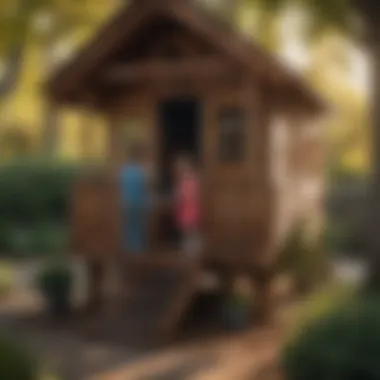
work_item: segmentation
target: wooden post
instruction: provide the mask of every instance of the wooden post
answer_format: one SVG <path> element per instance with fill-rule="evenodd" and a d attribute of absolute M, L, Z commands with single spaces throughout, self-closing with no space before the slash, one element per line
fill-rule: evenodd
<path fill-rule="evenodd" d="M 88 289 L 87 310 L 92 312 L 93 311 L 98 311 L 101 306 L 103 299 L 103 295 L 105 279 L 105 267 L 104 263 L 97 261 L 87 262 L 88 278 Z"/>

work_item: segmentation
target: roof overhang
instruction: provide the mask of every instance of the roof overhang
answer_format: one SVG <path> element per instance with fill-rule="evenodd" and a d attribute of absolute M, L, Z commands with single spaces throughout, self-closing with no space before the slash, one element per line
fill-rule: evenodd
<path fill-rule="evenodd" d="M 148 24 L 157 16 L 163 16 L 172 19 L 201 36 L 243 68 L 247 70 L 274 89 L 288 89 L 300 99 L 311 111 L 319 113 L 326 110 L 326 105 L 317 94 L 311 90 L 299 76 L 287 68 L 262 48 L 240 35 L 230 27 L 221 22 L 193 2 L 176 2 L 136 1 L 118 13 L 102 28 L 94 39 L 70 61 L 62 67 L 49 79 L 46 85 L 48 96 L 60 102 L 78 92 L 93 78 L 98 78 L 98 71 L 107 58 L 123 46 L 126 46 L 140 28 L 144 28 Z M 131 67 L 123 69 L 124 73 L 120 73 L 120 67 L 114 72 L 125 79 L 134 71 L 137 76 L 143 76 L 143 70 Z M 102 73 L 102 75 L 110 75 L 110 71 L 116 68 L 108 67 L 108 74 Z M 157 65 L 156 72 L 161 69 Z"/>

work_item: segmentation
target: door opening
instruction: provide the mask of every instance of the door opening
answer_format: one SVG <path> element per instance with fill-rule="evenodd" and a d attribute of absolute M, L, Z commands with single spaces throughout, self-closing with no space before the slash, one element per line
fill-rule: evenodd
<path fill-rule="evenodd" d="M 177 158 L 184 155 L 190 157 L 199 166 L 201 158 L 201 147 L 200 104 L 197 99 L 189 98 L 175 98 L 163 102 L 159 104 L 159 117 L 160 139 L 159 146 L 160 156 L 158 170 L 158 179 L 159 191 L 162 196 L 170 198 L 172 196 L 174 188 L 174 165 Z M 174 222 L 173 213 L 173 208 L 168 205 L 160 210 L 160 218 L 161 242 L 177 244 L 179 237 L 178 231 Z"/>
<path fill-rule="evenodd" d="M 160 126 L 161 130 L 160 137 L 160 161 L 159 174 L 160 189 L 165 193 L 171 191 L 173 184 L 173 168 L 175 161 L 179 156 L 184 155 L 188 156 L 198 164 L 200 159 L 200 107 L 199 103 L 196 99 L 188 98 L 183 99 L 179 98 L 162 102 L 159 107 Z"/>

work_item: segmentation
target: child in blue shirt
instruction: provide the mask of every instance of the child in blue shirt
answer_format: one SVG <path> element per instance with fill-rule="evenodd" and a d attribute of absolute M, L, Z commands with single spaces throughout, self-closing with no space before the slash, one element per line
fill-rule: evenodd
<path fill-rule="evenodd" d="M 144 152 L 142 147 L 134 146 L 129 153 L 129 157 L 125 165 L 121 168 L 120 175 L 121 198 L 123 210 L 123 231 L 124 247 L 129 253 L 136 254 L 140 254 L 147 249 L 148 231 L 148 213 L 150 199 L 148 175 L 144 166 Z"/>

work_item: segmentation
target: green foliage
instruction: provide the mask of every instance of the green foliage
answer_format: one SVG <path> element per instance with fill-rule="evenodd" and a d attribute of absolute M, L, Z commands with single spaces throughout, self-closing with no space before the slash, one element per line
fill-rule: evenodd
<path fill-rule="evenodd" d="M 37 224 L 22 228 L 21 228 L 16 225 L 5 225 L 0 230 L 0 252 L 6 255 L 10 255 L 13 257 L 27 257 L 31 255 L 60 254 L 66 252 L 69 248 L 68 244 L 69 238 L 67 225 L 62 224 Z"/>
<path fill-rule="evenodd" d="M 65 218 L 67 207 L 67 200 L 73 178 L 73 172 L 72 168 L 57 165 L 25 164 L 13 163 L 0 168 L 0 212 L 1 218 L 9 223 L 28 224 L 46 221 L 61 220 Z"/>
<path fill-rule="evenodd" d="M 348 230 L 341 224 L 331 222 L 326 226 L 324 239 L 326 248 L 331 252 L 337 253 L 341 253 L 346 252 L 349 247 L 349 237 Z"/>
<path fill-rule="evenodd" d="M 348 0 L 246 0 L 249 2 L 257 5 L 265 9 L 268 9 L 275 13 L 279 11 L 287 5 L 295 5 L 304 9 L 311 17 L 309 17 L 309 28 L 311 33 L 320 32 L 324 30 L 333 28 L 345 31 L 349 26 L 351 12 L 350 1 Z"/>
<path fill-rule="evenodd" d="M 68 238 L 66 225 L 69 212 L 68 208 L 71 189 L 79 168 L 72 165 L 36 163 L 13 163 L 0 167 L 0 253 L 5 254 L 10 254 L 18 256 L 24 256 L 30 254 L 58 253 L 67 249 Z"/>
<path fill-rule="evenodd" d="M 71 270 L 69 266 L 65 264 L 59 262 L 57 263 L 52 263 L 45 266 L 37 276 L 37 281 L 38 287 L 42 293 L 47 297 L 66 297 L 70 293 L 73 281 L 73 275 Z"/>
<path fill-rule="evenodd" d="M 327 251 L 333 254 L 337 254 L 347 256 L 352 256 L 359 255 L 366 251 L 367 247 L 366 230 L 361 226 L 356 226 L 353 222 L 349 223 L 347 221 L 341 220 L 333 221 L 332 218 L 326 226 L 324 236 L 324 245 Z"/>
<path fill-rule="evenodd" d="M 283 365 L 286 380 L 318 380 L 323 379 L 330 380 L 362 379 L 371 380 L 380 378 L 380 362 L 377 355 L 380 350 L 380 300 L 378 296 L 364 299 L 356 299 L 346 304 L 337 306 L 333 310 L 306 326 L 284 350 Z"/>
<path fill-rule="evenodd" d="M 3 335 L 0 338 L 0 379 L 9 380 L 38 380 L 38 367 L 35 359 L 27 350 L 12 339 Z"/>
<path fill-rule="evenodd" d="M 60 318 L 67 316 L 70 312 L 72 307 L 71 301 L 73 282 L 73 274 L 70 267 L 67 264 L 55 261 L 43 268 L 37 276 L 37 284 L 42 296 L 44 297 L 46 307 L 46 311 L 53 317 Z"/>
<path fill-rule="evenodd" d="M 344 305 L 356 299 L 357 295 L 357 289 L 354 285 L 341 284 L 336 282 L 332 282 L 325 286 L 321 287 L 319 290 L 299 303 L 293 312 L 294 312 L 293 323 L 290 332 L 293 339 L 297 334 L 302 333 L 304 327 L 318 320 L 332 311 L 338 306 Z"/>
<path fill-rule="evenodd" d="M 297 287 L 300 292 L 308 291 L 325 278 L 328 271 L 328 257 L 322 243 L 321 239 L 309 238 L 301 224 L 296 226 L 288 238 L 280 255 L 279 267 L 282 271 L 290 273 L 293 277 Z"/>
<path fill-rule="evenodd" d="M 0 167 L 0 221 L 9 224 L 16 224 L 20 226 L 27 225 L 34 223 L 59 222 L 66 219 L 69 196 L 77 170 L 77 168 L 68 165 L 33 163 L 13 163 Z"/>

